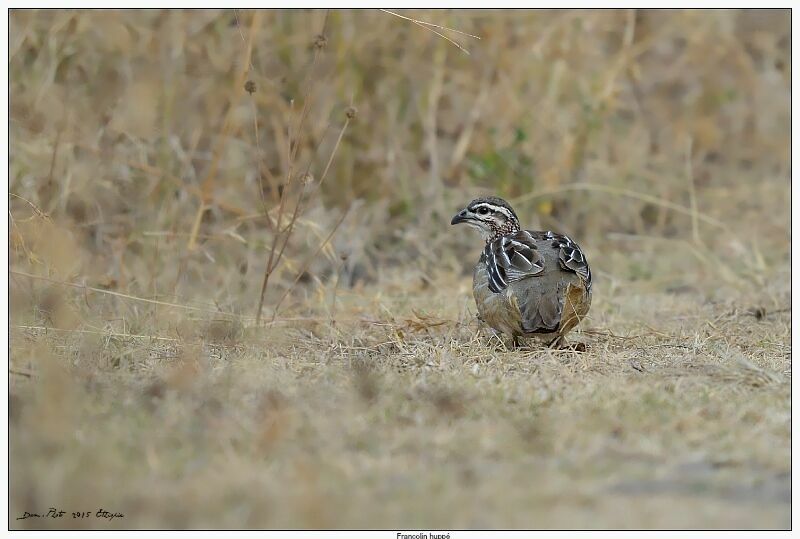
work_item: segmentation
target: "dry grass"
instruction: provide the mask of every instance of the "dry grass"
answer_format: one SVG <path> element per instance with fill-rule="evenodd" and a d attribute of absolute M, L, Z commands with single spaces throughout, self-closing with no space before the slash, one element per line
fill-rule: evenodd
<path fill-rule="evenodd" d="M 12 268 L 10 389 L 11 516 L 54 506 L 70 511 L 109 509 L 127 515 L 115 521 L 10 521 L 11 527 L 566 528 L 788 528 L 790 515 L 789 112 L 789 15 L 787 11 L 401 12 L 405 16 L 478 36 L 449 33 L 470 55 L 417 24 L 380 11 L 299 11 L 11 12 L 11 122 L 10 235 Z M 528 225 L 571 233 L 587 251 L 596 279 L 592 316 L 573 338 L 587 343 L 586 354 L 533 348 L 510 352 L 475 321 L 469 277 L 480 240 L 446 225 L 456 206 L 483 192 L 511 198 Z M 264 316 L 255 323 L 265 272 Z"/>

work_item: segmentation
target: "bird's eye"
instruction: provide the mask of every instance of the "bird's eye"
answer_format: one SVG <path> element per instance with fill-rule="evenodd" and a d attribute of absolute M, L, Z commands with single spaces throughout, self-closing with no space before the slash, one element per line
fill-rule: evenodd
<path fill-rule="evenodd" d="M 480 207 L 477 211 L 477 213 L 484 215 L 489 213 L 489 209 L 484 206 L 482 207 Z"/>

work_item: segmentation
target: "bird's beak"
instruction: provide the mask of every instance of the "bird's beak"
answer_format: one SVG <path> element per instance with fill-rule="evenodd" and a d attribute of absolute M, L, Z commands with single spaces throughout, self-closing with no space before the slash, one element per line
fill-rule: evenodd
<path fill-rule="evenodd" d="M 468 220 L 466 208 L 465 210 L 462 210 L 453 217 L 451 221 L 451 225 L 459 224 Z"/>
<path fill-rule="evenodd" d="M 462 223 L 469 220 L 469 217 L 467 217 L 467 210 L 461 210 L 461 211 L 454 215 L 452 220 L 450 222 L 451 225 L 457 225 L 458 223 Z"/>

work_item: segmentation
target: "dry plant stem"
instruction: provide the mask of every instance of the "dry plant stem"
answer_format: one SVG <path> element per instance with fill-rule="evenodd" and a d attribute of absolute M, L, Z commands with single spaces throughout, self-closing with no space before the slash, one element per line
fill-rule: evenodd
<path fill-rule="evenodd" d="M 16 230 L 17 234 L 13 238 L 11 242 L 15 249 L 18 245 L 22 250 L 29 262 L 37 262 L 38 258 L 29 250 L 25 242 L 24 237 L 15 220 L 11 211 L 9 210 L 8 214 L 10 219 L 11 229 Z"/>
<path fill-rule="evenodd" d="M 267 206 L 263 191 L 263 177 L 261 174 L 261 150 L 259 134 L 257 109 L 255 100 L 251 95 L 251 101 L 253 113 L 254 130 L 256 157 L 255 162 L 258 181 L 258 193 L 264 215 L 269 226 L 275 231 L 271 220 L 269 217 L 269 210 Z M 274 182 L 270 173 L 270 182 L 271 190 L 274 185 Z"/>
<path fill-rule="evenodd" d="M 28 204 L 34 211 L 36 215 L 47 221 L 50 221 L 50 216 L 33 203 L 27 199 L 13 192 L 9 192 L 9 195 L 16 198 L 21 200 Z M 19 220 L 19 222 L 26 222 L 34 216 L 30 216 L 32 217 Z"/>
<path fill-rule="evenodd" d="M 251 62 L 252 47 L 256 29 L 261 17 L 261 11 L 256 10 L 252 20 L 243 63 L 246 67 L 240 71 L 235 80 L 231 94 L 225 106 L 225 114 L 222 126 L 222 132 L 214 149 L 210 166 L 205 179 L 202 183 L 200 188 L 198 209 L 196 213 L 191 234 L 188 241 L 186 250 L 180 257 L 179 267 L 173 289 L 173 293 L 177 292 L 177 289 L 186 267 L 188 256 L 197 248 L 197 236 L 204 213 L 210 207 L 209 202 L 213 201 L 213 185 L 215 181 L 222 151 L 226 147 L 230 133 L 233 104 L 236 97 L 241 90 Z"/>
<path fill-rule="evenodd" d="M 253 15 L 244 55 L 244 67 L 237 76 L 234 83 L 230 99 L 228 100 L 220 138 L 215 148 L 209 170 L 201 187 L 201 199 L 195 219 L 195 223 L 200 222 L 203 214 L 208 207 L 208 203 L 217 172 L 222 151 L 226 146 L 230 134 L 233 105 L 235 98 L 242 89 L 251 61 L 253 42 L 262 14 L 261 10 L 256 10 Z M 193 234 L 190 238 L 186 249 L 191 252 L 196 248 L 196 230 L 193 229 Z"/>
<path fill-rule="evenodd" d="M 411 22 L 441 37 L 457 47 L 463 52 L 468 55 L 471 53 L 457 42 L 443 34 L 430 27 L 439 28 L 445 30 L 451 31 L 477 39 L 481 39 L 480 37 L 461 31 L 411 18 L 399 14 L 382 8 L 381 11 L 394 16 Z"/>
<path fill-rule="evenodd" d="M 325 168 L 319 182 L 320 187 L 326 177 L 338 148 L 348 126 L 351 118 L 346 118 L 345 122 L 338 136 L 335 144 Z"/>
<path fill-rule="evenodd" d="M 268 260 L 265 268 L 256 316 L 256 326 L 260 323 L 263 310 L 263 304 L 270 277 L 280 260 L 293 228 L 302 198 L 302 193 L 296 204 L 290 225 L 286 231 L 282 247 L 276 258 L 275 254 L 279 239 L 286 198 L 294 180 L 293 169 L 297 151 L 300 140 L 293 142 L 290 124 L 288 128 L 287 150 L 288 162 L 287 179 L 283 194 L 280 198 L 277 221 Z M 310 97 L 314 81 L 315 69 L 321 48 L 315 48 L 313 59 L 309 71 L 309 82 L 304 98 L 303 108 L 295 135 L 298 138 L 301 131 L 310 106 Z M 327 24 L 328 14 L 327 12 L 322 29 L 323 34 Z M 272 315 L 274 321 L 275 313 Z"/>
<path fill-rule="evenodd" d="M 53 148 L 47 183 L 51 184 L 53 180 L 54 171 L 56 166 L 57 159 L 57 155 L 63 130 L 64 129 L 59 129 L 57 133 Z"/>
<path fill-rule="evenodd" d="M 342 270 L 344 265 L 344 260 L 339 265 L 337 271 L 337 276 L 333 292 L 333 296 L 332 301 L 330 318 L 333 322 L 335 320 L 336 302 L 338 289 L 340 283 Z"/>
<path fill-rule="evenodd" d="M 194 222 L 191 230 L 189 243 L 192 247 L 188 250 L 193 250 L 196 244 L 196 240 L 202 220 L 202 217 L 208 207 L 205 202 L 201 202 L 197 213 L 196 213 Z"/>
<path fill-rule="evenodd" d="M 73 333 L 86 334 L 101 335 L 109 337 L 128 338 L 137 338 L 162 341 L 175 342 L 184 342 L 180 339 L 153 335 L 145 335 L 125 333 L 120 333 L 108 331 L 100 331 L 81 329 L 76 329 L 56 328 L 41 326 L 19 325 L 10 326 L 15 329 L 41 331 L 48 332 L 52 331 Z"/>
<path fill-rule="evenodd" d="M 98 293 L 150 304 L 201 312 L 205 312 L 230 316 L 240 318 L 238 314 L 185 305 L 138 297 L 114 291 L 91 287 L 81 284 L 62 281 L 28 273 L 14 270 L 10 270 L 9 273 L 33 279 L 46 281 L 52 283 Z"/>
<path fill-rule="evenodd" d="M 304 182 L 302 191 L 299 197 L 288 226 L 287 226 L 282 245 L 275 260 L 275 265 L 280 262 L 284 251 L 287 245 L 302 207 L 305 200 L 306 186 Z M 327 174 L 340 143 L 350 121 L 350 118 L 346 118 L 345 123 L 342 128 L 330 156 L 324 171 L 317 186 L 318 190 L 322 184 Z M 309 162 L 309 170 L 311 165 Z M 309 172 L 307 168 L 306 174 Z"/>
<path fill-rule="evenodd" d="M 255 321 L 249 317 L 244 317 L 236 313 L 155 300 L 87 286 L 83 284 L 61 281 L 42 276 L 30 274 L 10 269 L 9 273 L 16 275 L 82 290 L 86 292 L 91 292 L 108 295 L 127 300 L 197 312 L 201 312 L 232 317 L 241 321 Z M 326 317 L 294 317 L 280 318 L 274 317 L 268 324 L 302 322 L 324 322 L 330 319 Z M 88 331 L 82 330 L 33 326 L 17 326 L 23 329 L 40 329 L 48 331 Z M 374 324 L 380 322 L 372 319 L 360 317 L 348 317 L 346 321 Z M 322 245 L 323 248 L 332 237 L 332 233 Z"/>
<path fill-rule="evenodd" d="M 284 194 L 281 196 L 279 205 L 277 223 L 269 256 L 265 270 L 261 288 L 256 318 L 256 324 L 259 325 L 263 309 L 263 304 L 270 277 L 280 259 L 280 256 L 276 258 L 275 253 L 280 235 L 280 231 L 285 204 L 286 194 L 290 188 L 294 180 L 293 169 L 294 159 L 299 145 L 296 141 L 293 148 L 292 143 L 292 139 L 291 126 L 288 126 L 287 147 L 288 166 L 286 187 L 284 189 Z M 310 88 L 306 93 L 297 132 L 302 128 L 305 116 L 309 106 Z M 319 48 L 315 52 L 311 67 L 312 75 L 319 53 Z M 291 231 L 287 230 L 284 247 L 288 241 L 288 236 Z"/>
<path fill-rule="evenodd" d="M 307 185 L 304 180 L 301 192 L 292 214 L 289 224 L 286 228 L 282 244 L 275 261 L 275 265 L 280 262 L 284 251 L 287 245 L 302 208 L 305 200 Z M 340 141 L 349 121 L 348 118 L 341 132 L 329 159 L 328 166 L 323 174 L 317 187 L 319 189 L 327 173 L 327 170 L 336 152 Z M 313 159 L 313 157 L 309 162 L 308 166 L 305 171 L 304 176 L 309 174 Z M 318 151 L 321 141 L 314 147 L 314 155 Z"/>
<path fill-rule="evenodd" d="M 318 47 L 314 52 L 314 56 L 310 68 L 309 82 L 307 90 L 304 96 L 303 106 L 295 134 L 298 140 L 292 141 L 291 135 L 289 138 L 290 149 L 289 158 L 290 164 L 294 163 L 300 143 L 299 138 L 302 133 L 303 126 L 310 110 L 311 98 L 311 94 L 313 87 L 315 68 L 321 50 Z"/>
<path fill-rule="evenodd" d="M 272 321 L 274 321 L 277 315 L 280 306 L 284 300 L 293 290 L 312 262 L 323 248 L 329 243 L 333 236 L 349 213 L 351 207 L 349 207 L 342 215 L 339 220 L 325 239 L 318 247 L 315 251 L 306 261 L 297 275 L 291 286 L 286 290 L 277 303 L 274 309 L 273 314 Z"/>
<path fill-rule="evenodd" d="M 282 258 L 283 253 L 287 245 L 297 219 L 306 190 L 306 186 L 304 184 L 303 187 L 288 224 L 283 235 L 283 241 L 273 264 L 273 269 L 279 263 Z"/>
<path fill-rule="evenodd" d="M 264 273 L 257 311 L 256 320 L 256 326 L 260 323 L 265 295 L 270 276 L 274 268 L 273 264 L 275 252 L 279 236 L 285 197 L 285 193 L 281 198 L 276 226 L 274 230 L 273 240 Z"/>
<path fill-rule="evenodd" d="M 287 191 L 292 182 L 291 141 L 291 133 L 289 133 L 287 143 L 289 146 L 287 154 L 290 160 L 287 174 L 288 178 L 286 187 L 280 197 L 277 221 L 276 226 L 274 230 L 273 239 L 264 273 L 257 311 L 256 320 L 256 326 L 260 323 L 263 308 L 263 304 L 270 277 L 277 263 L 275 256 L 276 249 L 281 232 L 281 227 L 286 197 L 287 199 Z"/>
<path fill-rule="evenodd" d="M 151 270 L 151 287 L 153 291 L 153 295 L 152 299 L 155 300 L 158 296 L 158 290 L 156 278 L 157 269 L 157 265 L 159 258 L 159 238 L 156 236 L 155 246 Z M 158 306 L 154 304 L 153 307 L 152 313 L 154 324 L 158 325 Z"/>
<path fill-rule="evenodd" d="M 689 189 L 690 207 L 691 212 L 692 232 L 694 243 L 698 246 L 702 246 L 702 243 L 699 232 L 697 202 L 696 198 L 692 164 L 692 155 L 693 141 L 691 137 L 689 137 L 687 143 L 685 165 L 686 175 Z"/>
<path fill-rule="evenodd" d="M 438 28 L 445 30 L 454 32 L 477 39 L 482 39 L 478 36 L 460 30 L 439 25 L 415 19 L 413 19 L 385 9 L 380 9 L 382 11 L 400 18 L 421 24 L 427 26 Z"/>

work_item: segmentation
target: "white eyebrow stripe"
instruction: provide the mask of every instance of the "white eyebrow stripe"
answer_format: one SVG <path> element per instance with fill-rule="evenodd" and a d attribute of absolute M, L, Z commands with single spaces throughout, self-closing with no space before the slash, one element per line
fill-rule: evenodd
<path fill-rule="evenodd" d="M 511 219 L 511 213 L 506 207 L 499 206 L 484 202 L 479 204 L 475 205 L 472 211 L 474 211 L 481 207 L 485 207 L 490 210 L 499 212 L 504 214 L 507 218 Z"/>

